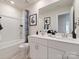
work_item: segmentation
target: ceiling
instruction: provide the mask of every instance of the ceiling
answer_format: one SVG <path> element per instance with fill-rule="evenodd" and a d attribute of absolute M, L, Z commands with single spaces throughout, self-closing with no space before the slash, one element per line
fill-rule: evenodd
<path fill-rule="evenodd" d="M 26 8 L 26 6 L 30 5 L 37 2 L 38 1 L 40 0 L 0 0 L 0 2 L 6 3 L 11 5 L 10 1 L 14 1 L 15 3 L 15 4 L 11 6 L 16 6 L 17 8 L 24 9 Z"/>

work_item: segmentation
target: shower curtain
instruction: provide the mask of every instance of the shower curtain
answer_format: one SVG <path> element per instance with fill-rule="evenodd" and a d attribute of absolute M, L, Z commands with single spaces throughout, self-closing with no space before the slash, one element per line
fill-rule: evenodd
<path fill-rule="evenodd" d="M 28 40 L 29 30 L 29 11 L 27 10 L 24 11 L 26 12 L 25 19 L 25 41 L 27 44 Z"/>

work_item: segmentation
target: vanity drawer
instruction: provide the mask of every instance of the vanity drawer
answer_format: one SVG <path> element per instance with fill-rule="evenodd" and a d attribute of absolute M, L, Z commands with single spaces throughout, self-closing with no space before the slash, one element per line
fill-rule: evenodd
<path fill-rule="evenodd" d="M 30 37 L 29 39 L 29 43 L 36 43 L 41 44 L 47 46 L 47 39 L 34 37 Z"/>
<path fill-rule="evenodd" d="M 28 42 L 31 43 L 35 43 L 36 42 L 36 38 L 32 37 L 27 38 L 29 39 Z"/>
<path fill-rule="evenodd" d="M 64 51 L 75 52 L 75 51 L 79 53 L 79 45 L 74 44 L 70 43 L 57 41 L 53 40 L 48 40 L 48 47 L 51 47 L 59 49 Z"/>
<path fill-rule="evenodd" d="M 79 56 L 77 55 L 70 55 L 66 58 L 71 59 L 79 59 Z"/>
<path fill-rule="evenodd" d="M 43 45 L 47 46 L 47 39 L 39 38 L 37 38 L 36 42 Z"/>

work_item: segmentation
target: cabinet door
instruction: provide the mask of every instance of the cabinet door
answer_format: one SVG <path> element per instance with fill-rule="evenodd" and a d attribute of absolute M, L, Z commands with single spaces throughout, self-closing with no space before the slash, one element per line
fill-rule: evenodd
<path fill-rule="evenodd" d="M 52 48 L 48 48 L 48 59 L 63 59 L 64 52 L 61 51 L 57 49 Z"/>
<path fill-rule="evenodd" d="M 30 58 L 33 59 L 37 59 L 36 56 L 37 56 L 37 52 L 35 46 L 35 44 L 34 43 L 30 43 Z"/>
<path fill-rule="evenodd" d="M 38 59 L 47 59 L 47 47 L 42 45 L 40 45 L 39 51 L 40 55 L 39 53 L 40 58 Z"/>
<path fill-rule="evenodd" d="M 31 45 L 30 43 L 30 55 L 31 59 L 47 59 L 47 47 L 44 46 L 40 44 L 36 43 L 32 43 Z"/>
<path fill-rule="evenodd" d="M 75 55 L 70 55 L 69 54 L 68 59 L 79 59 L 79 56 Z"/>

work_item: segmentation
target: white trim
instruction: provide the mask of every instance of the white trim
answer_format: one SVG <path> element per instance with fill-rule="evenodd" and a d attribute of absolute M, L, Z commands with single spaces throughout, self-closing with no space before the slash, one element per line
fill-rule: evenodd
<path fill-rule="evenodd" d="M 14 41 L 7 42 L 1 43 L 0 44 L 0 50 L 3 49 L 4 49 L 14 46 L 25 42 L 22 40 L 16 40 Z"/>
<path fill-rule="evenodd" d="M 16 19 L 20 20 L 22 19 L 13 17 L 10 16 L 2 15 L 0 14 L 1 17 L 5 17 L 13 19 L 15 19 L 18 20 Z"/>
<path fill-rule="evenodd" d="M 65 11 L 61 13 L 56 14 L 59 15 L 70 13 L 70 11 Z"/>

